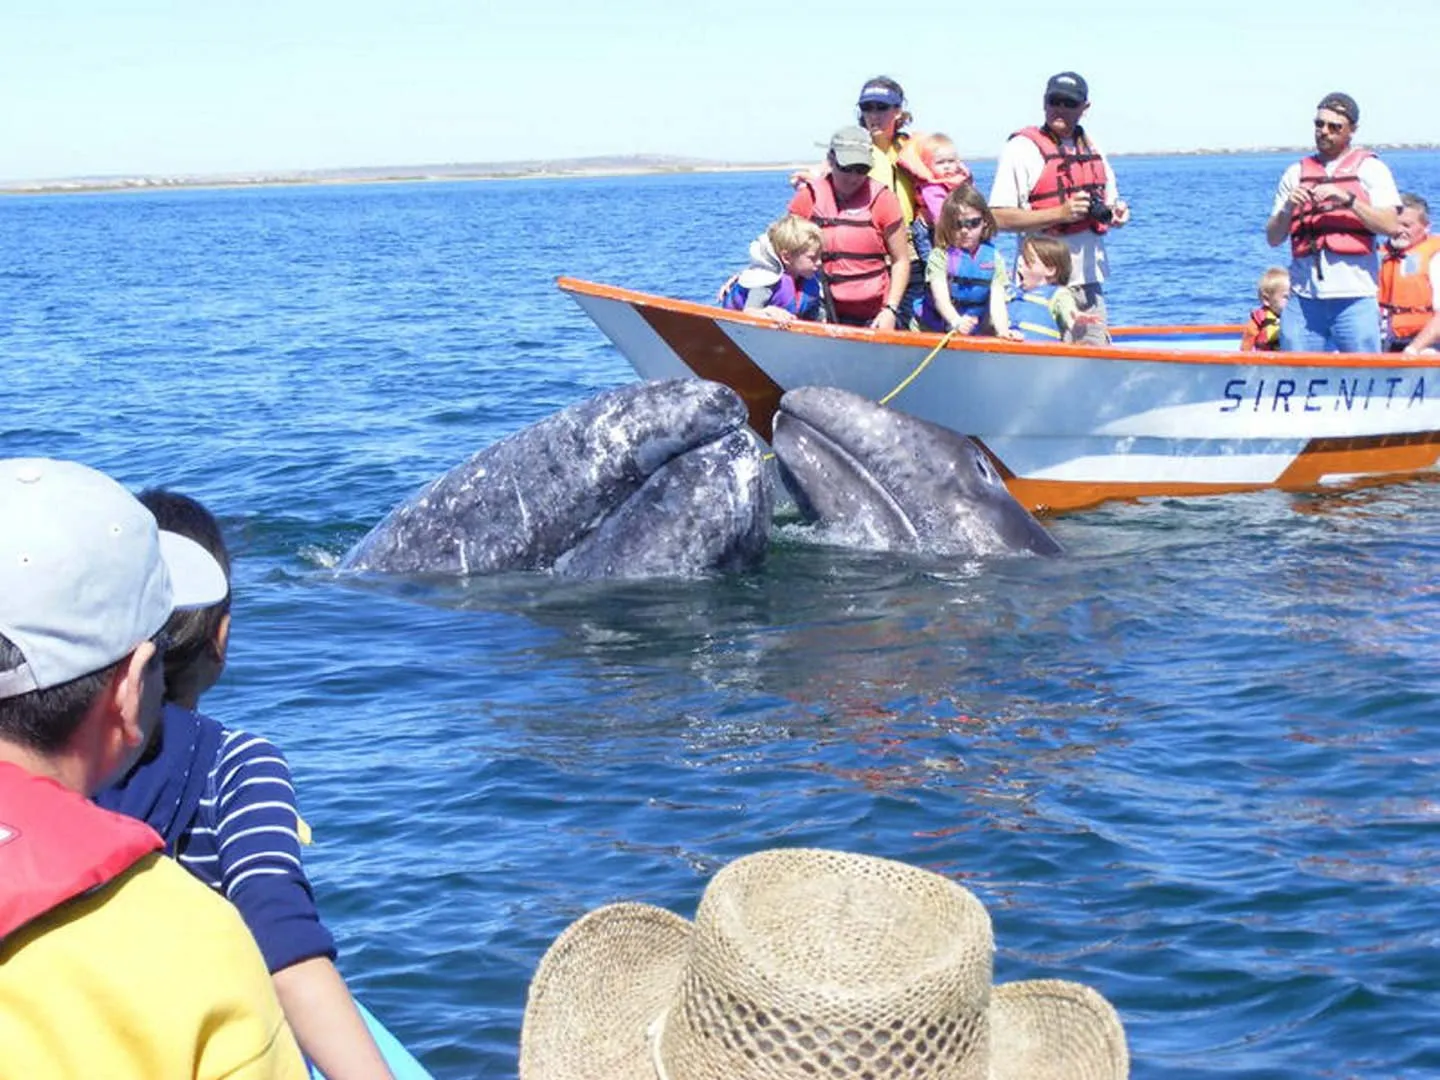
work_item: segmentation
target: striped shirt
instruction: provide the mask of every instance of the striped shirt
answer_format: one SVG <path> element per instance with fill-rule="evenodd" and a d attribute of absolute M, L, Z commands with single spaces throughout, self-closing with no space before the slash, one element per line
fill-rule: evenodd
<path fill-rule="evenodd" d="M 188 871 L 227 897 L 238 909 L 260 947 L 272 973 L 314 956 L 336 956 L 333 938 L 320 921 L 311 887 L 301 864 L 298 814 L 289 766 L 280 751 L 267 740 L 245 732 L 226 730 L 193 821 L 176 846 L 177 859 Z"/>

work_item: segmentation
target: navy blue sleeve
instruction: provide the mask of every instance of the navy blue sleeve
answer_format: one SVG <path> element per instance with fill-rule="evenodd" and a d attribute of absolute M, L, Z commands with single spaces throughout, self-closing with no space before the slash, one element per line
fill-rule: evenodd
<path fill-rule="evenodd" d="M 256 940 L 271 973 L 318 955 L 336 958 L 334 939 L 319 918 L 312 890 L 301 861 L 297 811 L 290 771 L 282 754 L 266 740 L 243 732 L 230 732 L 222 751 L 216 774 L 216 844 L 220 854 L 221 888 L 225 896 L 236 906 Z"/>

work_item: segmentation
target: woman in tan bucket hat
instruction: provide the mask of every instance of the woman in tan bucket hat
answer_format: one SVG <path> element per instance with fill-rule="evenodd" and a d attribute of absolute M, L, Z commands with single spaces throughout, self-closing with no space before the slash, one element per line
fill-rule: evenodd
<path fill-rule="evenodd" d="M 705 891 L 693 924 L 662 908 L 636 903 L 611 904 L 591 912 L 568 927 L 546 952 L 531 984 L 521 1032 L 520 1080 L 769 1080 L 781 1078 L 881 1080 L 1125 1080 L 1130 1065 L 1123 1029 L 1113 1006 L 1089 987 L 1055 979 L 992 985 L 993 938 L 989 916 L 975 895 L 945 877 L 891 860 L 828 850 L 776 849 L 740 858 L 717 873 Z"/>

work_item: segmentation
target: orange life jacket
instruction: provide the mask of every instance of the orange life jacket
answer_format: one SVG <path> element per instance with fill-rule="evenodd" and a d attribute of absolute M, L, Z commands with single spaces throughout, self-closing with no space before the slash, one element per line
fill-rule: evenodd
<path fill-rule="evenodd" d="M 1321 249 L 1344 255 L 1362 255 L 1375 252 L 1376 236 L 1365 226 L 1353 208 L 1335 200 L 1328 200 L 1322 203 L 1311 202 L 1292 214 L 1289 230 L 1292 254 L 1298 258 L 1314 254 Z M 1300 161 L 1300 185 L 1312 188 L 1319 184 L 1333 184 L 1359 201 L 1369 201 L 1357 171 L 1364 161 L 1375 156 L 1371 151 L 1361 148 L 1348 150 L 1336 163 L 1332 173 L 1326 174 L 1325 164 L 1316 154 L 1308 155 Z"/>
<path fill-rule="evenodd" d="M 872 315 L 879 312 L 889 288 L 889 259 L 885 238 L 874 221 L 873 210 L 875 202 L 887 188 L 867 177 L 864 187 L 844 210 L 838 207 L 834 188 L 827 177 L 808 184 L 814 201 L 811 218 L 822 230 L 821 272 L 831 298 L 837 308 L 853 313 L 873 307 Z"/>
<path fill-rule="evenodd" d="M 1028 200 L 1031 209 L 1046 209 L 1062 205 L 1073 193 L 1087 191 L 1094 202 L 1103 202 L 1108 183 L 1103 157 L 1092 147 L 1082 127 L 1076 126 L 1074 146 L 1066 146 L 1046 129 L 1032 126 L 1013 133 L 1011 137 L 1024 136 L 1038 148 L 1044 161 L 1044 167 L 1029 193 Z M 1106 233 L 1110 225 L 1088 218 L 1051 227 L 1048 231 L 1057 234 L 1070 234 L 1090 230 L 1098 234 Z"/>
<path fill-rule="evenodd" d="M 0 939 L 51 910 L 118 877 L 146 855 L 164 848 L 162 839 L 143 822 L 101 809 L 80 795 L 47 778 L 37 776 L 13 764 L 0 762 Z"/>
<path fill-rule="evenodd" d="M 1434 315 L 1433 294 L 1429 273 L 1432 260 L 1440 253 L 1440 235 L 1431 234 L 1409 248 L 1398 252 L 1388 243 L 1381 248 L 1378 301 L 1385 321 L 1388 341 L 1406 342 L 1415 337 Z"/>
<path fill-rule="evenodd" d="M 1243 334 L 1241 348 L 1246 351 L 1277 351 L 1279 347 L 1279 315 L 1268 307 L 1262 306 L 1251 311 Z"/>

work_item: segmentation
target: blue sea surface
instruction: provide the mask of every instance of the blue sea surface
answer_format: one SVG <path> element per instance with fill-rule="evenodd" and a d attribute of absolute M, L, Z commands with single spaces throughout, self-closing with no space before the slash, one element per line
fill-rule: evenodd
<path fill-rule="evenodd" d="M 477 449 L 580 398 L 634 378 L 626 362 L 553 282 L 561 273 L 707 301 L 790 194 L 782 172 L 490 182 L 336 186 L 25 197 L 0 200 L 0 454 L 77 457 L 135 486 L 167 485 L 199 497 L 219 514 L 237 559 L 232 664 L 204 707 L 220 720 L 271 736 L 288 754 L 314 840 L 307 863 L 351 988 L 441 1079 L 513 1075 L 527 982 L 545 948 L 572 919 L 606 901 L 643 899 L 690 916 L 712 871 L 739 855 L 780 844 L 837 847 L 906 860 L 961 880 L 985 902 L 995 923 L 997 980 L 1064 977 L 1097 987 L 1121 1012 L 1138 1078 L 1437 1077 L 1440 1064 L 1440 487 L 1421 482 L 1328 495 L 1266 494 L 1117 504 L 1053 521 L 1064 558 L 931 562 L 813 545 L 784 532 L 761 572 L 719 580 L 580 584 L 527 575 L 449 583 L 347 583 L 335 560 L 398 500 Z M 1239 322 L 1265 266 L 1286 261 L 1262 237 L 1283 156 L 1117 158 L 1135 223 L 1111 236 L 1115 323 Z M 1401 186 L 1440 199 L 1440 154 L 1387 154 Z"/>

